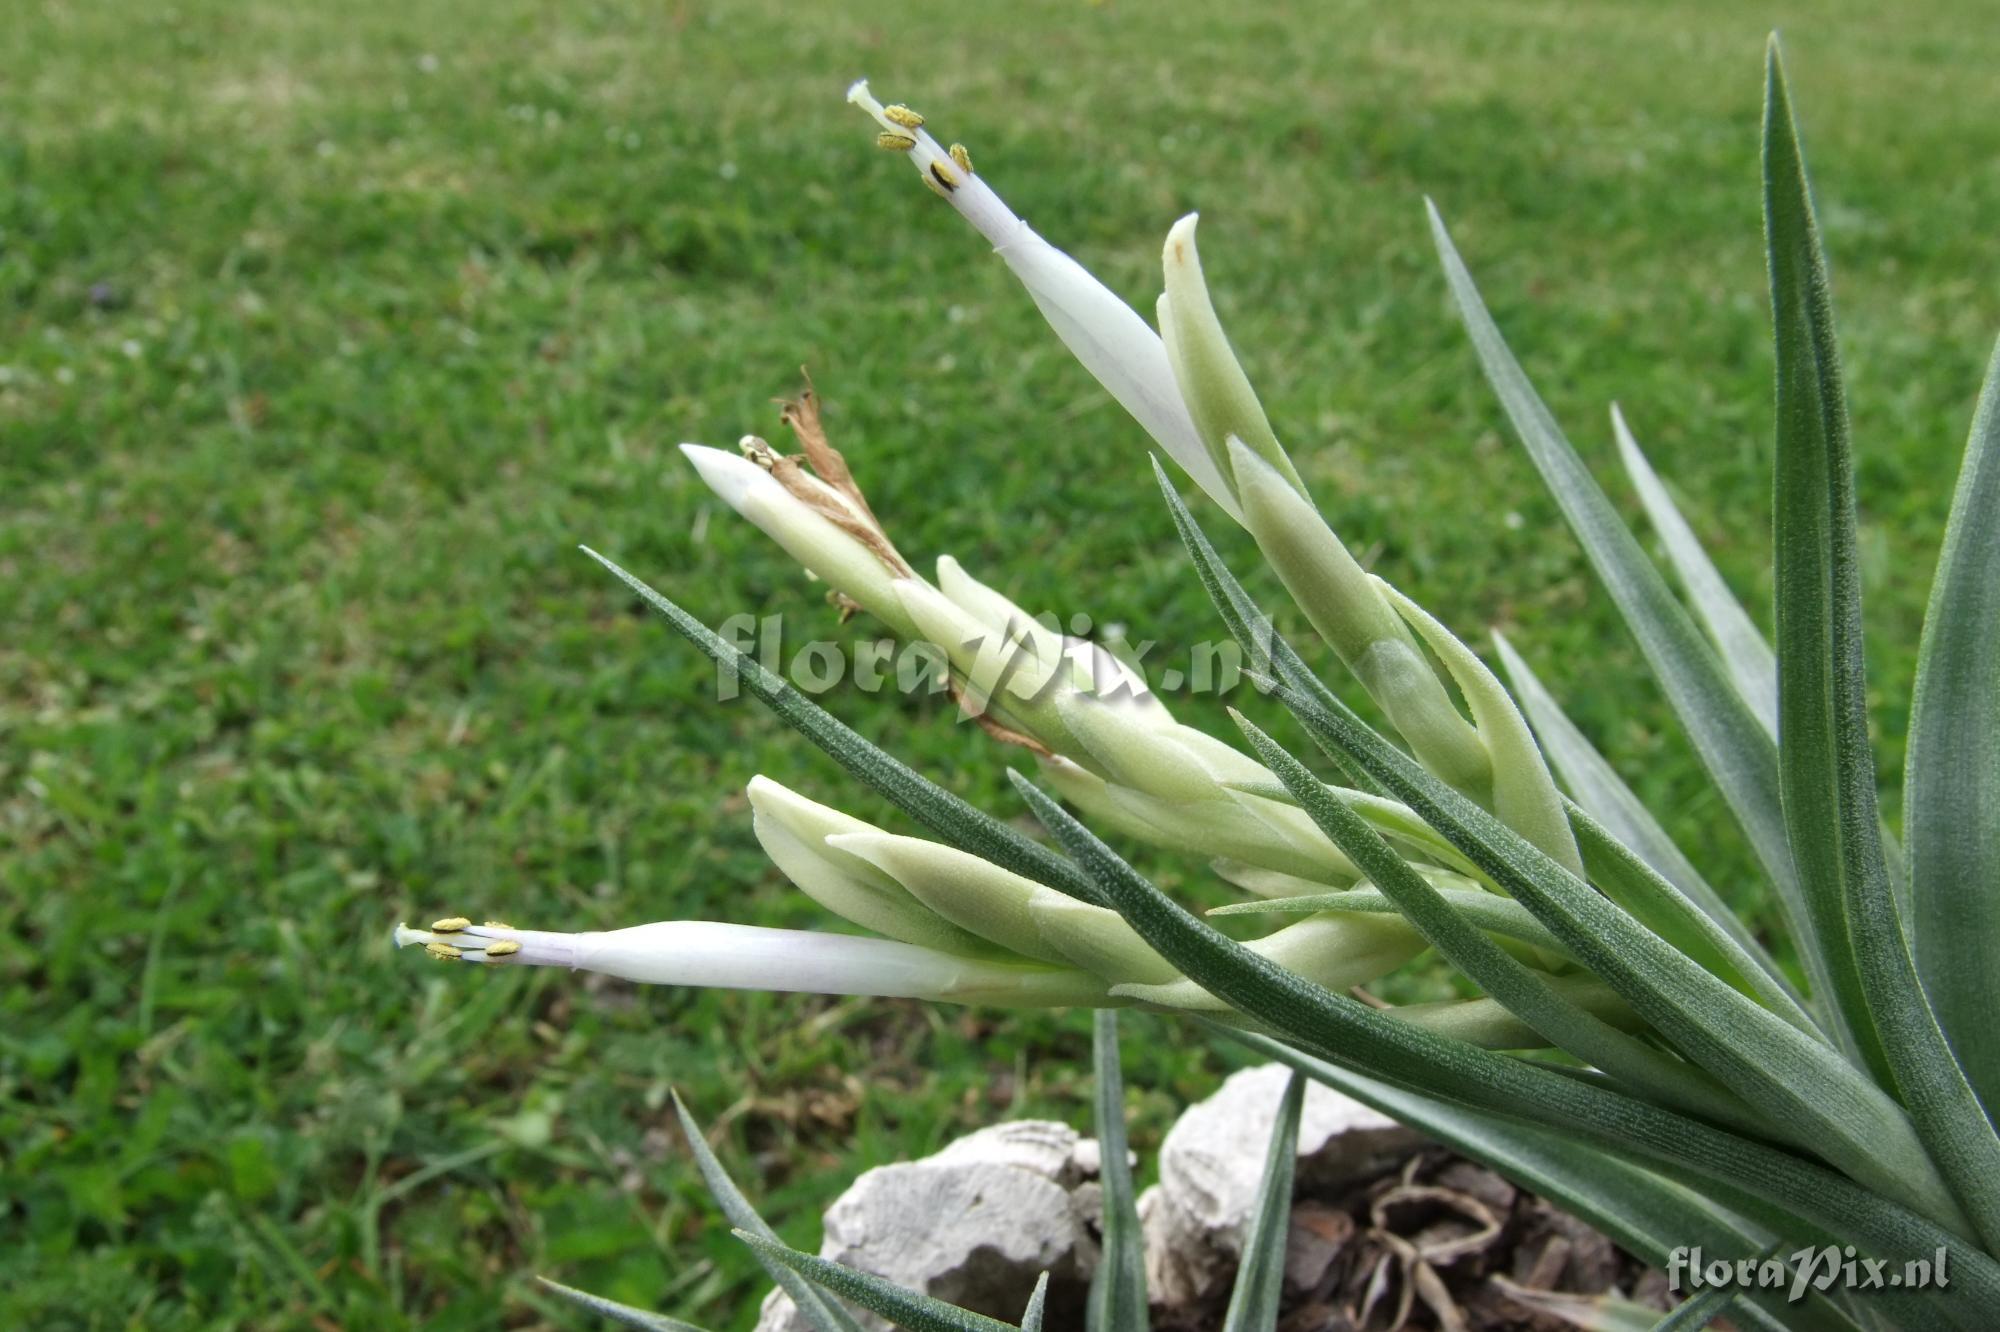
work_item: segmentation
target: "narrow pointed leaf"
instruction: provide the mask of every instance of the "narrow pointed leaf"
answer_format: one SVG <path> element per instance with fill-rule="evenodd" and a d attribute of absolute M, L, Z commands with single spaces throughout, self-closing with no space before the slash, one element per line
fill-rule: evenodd
<path fill-rule="evenodd" d="M 606 568 L 667 619 L 671 627 L 718 664 L 734 672 L 743 685 L 789 725 L 809 739 L 848 770 L 951 845 L 1085 901 L 1095 901 L 1091 885 L 1060 857 L 909 768 L 821 709 L 793 687 L 729 644 L 664 596 L 598 553 L 584 546 L 584 552 Z"/>
<path fill-rule="evenodd" d="M 2000 1267 L 1982 1251 L 1912 1210 L 1800 1157 L 1609 1090 L 1424 1031 L 1306 981 L 1226 937 L 1180 908 L 1018 772 L 1012 780 L 1037 816 L 1140 934 L 1181 971 L 1240 1011 L 1330 1063 L 1481 1110 L 1562 1127 L 1571 1137 L 1642 1156 L 1683 1182 L 1697 1180 L 1760 1197 L 1871 1253 L 1896 1259 L 1930 1256 L 1940 1244 L 1948 1247 L 1954 1282 L 1948 1303 L 1937 1290 L 1906 1297 L 1949 1325 L 1970 1327 L 2000 1316 Z M 1881 1292 L 1902 1303 L 1906 1292 Z"/>
<path fill-rule="evenodd" d="M 1828 1153 L 1872 1188 L 1912 1201 L 1932 1215 L 1956 1217 L 1956 1210 L 1900 1109 L 1874 1084 L 1815 1040 L 1719 981 L 1369 729 L 1291 656 L 1269 649 L 1262 656 L 1286 681 L 1258 685 L 1276 692 L 1330 756 L 1369 776 L 1384 795 L 1401 800 L 1530 910 L 1688 1057 L 1718 1076 L 1748 1103 Z M 1266 621 L 1187 516 L 1178 519 L 1198 570 L 1233 632 L 1249 642 L 1275 640 Z M 1203 978 L 1182 966 L 1183 973 L 1217 993 Z M 1171 493 L 1168 502 L 1183 516 L 1186 510 Z"/>
<path fill-rule="evenodd" d="M 1285 1272 L 1299 1129 L 1307 1078 L 1296 1071 L 1289 1080 L 1270 1134 L 1258 1195 L 1243 1242 L 1242 1255 L 1223 1326 L 1223 1332 L 1276 1332 Z"/>
<path fill-rule="evenodd" d="M 785 1270 L 831 1294 L 877 1314 L 909 1332 L 1014 1332 L 1014 1325 L 958 1307 L 870 1274 L 812 1255 L 801 1253 L 762 1235 L 740 1228 L 734 1232 L 767 1266 Z"/>
<path fill-rule="evenodd" d="M 1048 1271 L 1044 1270 L 1039 1276 L 1024 1311 L 1020 1326 L 1021 1332 L 1042 1332 L 1050 1277 Z"/>
<path fill-rule="evenodd" d="M 1776 888 L 1785 923 L 1811 970 L 1816 995 L 1827 989 L 1787 841 L 1780 799 L 1776 748 L 1734 686 L 1719 659 L 1581 461 L 1507 347 L 1434 207 L 1429 210 L 1433 232 L 1449 285 L 1489 381 L 1598 576 L 1617 605 L 1704 764 Z"/>
<path fill-rule="evenodd" d="M 1797 1028 L 1823 1040 L 1823 1032 L 1795 999 L 1788 986 L 1761 965 L 1762 954 L 1751 954 L 1667 880 L 1577 805 L 1567 808 L 1584 855 L 1591 883 L 1626 911 L 1713 974 L 1762 1003 Z"/>
<path fill-rule="evenodd" d="M 1731 591 L 1637 443 L 1617 405 L 1611 411 L 1614 434 L 1625 469 L 1676 574 L 1738 690 L 1768 735 L 1777 739 L 1777 679 L 1775 654 L 1757 626 Z"/>
<path fill-rule="evenodd" d="M 1855 503 L 1846 411 L 1825 267 L 1784 75 L 1774 42 L 1769 56 L 1765 130 L 1766 212 L 1777 357 L 1776 556 L 1783 790 L 1793 849 L 1840 1001 L 1863 1038 L 1879 1029 L 1878 1050 L 1934 1159 L 1988 1245 L 2000 1243 L 2000 1141 L 1953 1055 L 1920 984 L 1892 892 L 1880 840 L 1874 764 L 1868 732 Z"/>
<path fill-rule="evenodd" d="M 1619 842 L 1633 850 L 1742 947 L 1773 980 L 1790 988 L 1782 973 L 1740 918 L 1704 879 L 1629 787 L 1561 709 L 1557 701 L 1506 639 L 1497 633 L 1494 641 L 1509 681 L 1542 745 L 1578 803 Z"/>
<path fill-rule="evenodd" d="M 1094 1080 L 1095 1128 L 1099 1145 L 1103 1252 L 1091 1284 L 1087 1309 L 1088 1332 L 1146 1332 L 1149 1315 L 1142 1232 L 1137 1212 L 1125 1128 L 1125 1114 L 1116 1010 L 1100 1009 L 1094 1013 Z"/>
<path fill-rule="evenodd" d="M 1991 1115 L 2000 1115 L 2000 1022 L 1994 1022 L 1993 993 L 2000 970 L 2000 630 L 2000 412 L 2000 345 L 1996 345 L 1963 461 L 1924 626 L 1910 727 L 1904 812 L 1915 958 L 1923 981 L 1954 1049 Z"/>
<path fill-rule="evenodd" d="M 1768 1243 L 1771 1231 L 1720 1204 L 1712 1190 L 1689 1188 L 1630 1160 L 1582 1142 L 1559 1128 L 1524 1122 L 1397 1085 L 1314 1058 L 1268 1035 L 1218 1027 L 1216 1033 L 1310 1076 L 1431 1137 L 1569 1211 L 1654 1267 L 1665 1267 L 1674 1248 L 1693 1245 L 1718 1255 L 1745 1255 Z M 1763 1292 L 1753 1326 L 1790 1329 L 1815 1328 L 1851 1332 L 1855 1325 L 1816 1293 L 1801 1305 L 1786 1304 L 1780 1292 Z M 1780 1216 L 1789 1235 L 1808 1228 L 1803 1220 Z"/>
<path fill-rule="evenodd" d="M 1231 714 L 1259 756 L 1290 789 L 1317 824 L 1381 890 L 1396 901 L 1411 924 L 1455 966 L 1546 1040 L 1622 1081 L 1642 1096 L 1693 1114 L 1755 1132 L 1763 1130 L 1740 1102 L 1722 1090 L 1708 1075 L 1615 1028 L 1571 1001 L 1487 936 L 1394 852 L 1382 837 L 1326 791 L 1303 764 L 1239 714 Z"/>
<path fill-rule="evenodd" d="M 700 1327 L 676 1319 L 643 1310 L 559 1283 L 544 1277 L 537 1277 L 536 1281 L 544 1289 L 578 1306 L 621 1325 L 642 1329 L 646 1332 L 704 1332 Z"/>
<path fill-rule="evenodd" d="M 1319 743 L 1347 754 L 1482 866 L 1501 888 L 1520 901 L 1669 1041 L 1784 1130 L 1866 1184 L 1942 1219 L 1957 1214 L 1901 1106 L 1837 1053 L 1730 987 L 1486 813 L 1426 772 L 1351 715 L 1331 712 L 1285 684 L 1275 692 Z"/>
<path fill-rule="evenodd" d="M 1781 781 L 1793 855 L 1834 999 L 1877 1075 L 1887 1080 L 1889 1064 L 1858 956 L 1860 921 L 1851 915 L 1864 897 L 1891 904 L 1879 839 L 1873 760 L 1866 731 L 1865 686 L 1860 634 L 1860 585 L 1847 414 L 1826 273 L 1781 68 L 1771 48 L 1764 129 L 1765 208 L 1776 359 L 1776 472 L 1774 537 L 1780 670 Z"/>
<path fill-rule="evenodd" d="M 710 1193 L 734 1229 L 749 1233 L 776 1245 L 779 1239 L 733 1182 L 711 1149 L 701 1129 L 676 1091 L 672 1098 L 684 1135 Z M 765 1258 L 759 1250 L 760 1262 L 778 1285 L 786 1291 L 807 1321 L 819 1332 L 862 1332 L 852 1315 L 828 1298 L 790 1267 Z"/>

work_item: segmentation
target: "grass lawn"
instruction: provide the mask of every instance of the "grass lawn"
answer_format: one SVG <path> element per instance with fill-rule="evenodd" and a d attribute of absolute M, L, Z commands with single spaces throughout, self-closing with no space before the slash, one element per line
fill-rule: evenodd
<path fill-rule="evenodd" d="M 453 912 L 584 929 L 682 915 L 799 926 L 824 921 L 757 853 L 740 788 L 758 771 L 901 829 L 908 826 L 748 702 L 712 706 L 707 666 L 574 548 L 596 545 L 712 621 L 757 608 L 830 629 L 833 614 L 784 557 L 702 492 L 672 446 L 778 431 L 771 401 L 811 366 L 835 433 L 905 552 L 950 553 L 1021 600 L 1182 645 L 1218 632 L 1148 479 L 1142 435 L 1069 359 L 1001 266 L 840 101 L 850 77 L 922 107 L 1035 226 L 1149 310 L 1166 225 L 1199 206 L 1209 281 L 1281 434 L 1354 548 L 1462 632 L 1503 625 L 1621 768 L 1753 911 L 1745 856 L 1483 383 L 1444 297 L 1419 205 L 1431 193 L 1548 400 L 1621 500 L 1604 409 L 1618 398 L 1730 578 L 1766 621 L 1769 381 L 1756 159 L 1763 31 L 1786 23 L 1852 367 L 1883 780 L 1893 809 L 1916 633 L 1977 379 L 2000 319 L 2000 32 L 1977 5 L 1497 2 L 1229 9 L 1192 0 L 923 7 L 500 0 L 20 2 L 0 30 L 0 764 L 0 1325 L 33 1328 L 577 1326 L 523 1284 L 534 1271 L 721 1327 L 748 1327 L 763 1282 L 706 1203 L 663 1103 L 677 1085 L 787 1240 L 816 1245 L 818 1210 L 858 1172 L 1011 1114 L 1086 1120 L 1085 1018 L 583 984 L 547 972 L 477 975 L 390 953 L 389 925 Z M 831 695 L 827 705 L 971 799 L 1016 814 L 1002 752 L 938 701 Z M 1173 1027 L 1137 1018 L 1126 1068 L 1140 1153 L 1232 1059 Z M 1227 730 L 1215 700 L 1187 699 L 1183 718 Z M 1150 860 L 1168 882 L 1199 885 L 1199 865 Z"/>

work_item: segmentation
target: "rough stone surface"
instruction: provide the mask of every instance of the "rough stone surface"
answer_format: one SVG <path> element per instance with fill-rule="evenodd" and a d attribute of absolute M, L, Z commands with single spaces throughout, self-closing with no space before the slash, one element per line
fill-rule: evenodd
<path fill-rule="evenodd" d="M 1166 1135 L 1160 1154 L 1160 1182 L 1140 1197 L 1139 1209 L 1145 1236 L 1149 1293 L 1155 1304 L 1196 1305 L 1215 1295 L 1233 1278 L 1262 1176 L 1263 1159 L 1290 1070 L 1274 1064 L 1237 1072 L 1210 1098 L 1190 1108 Z M 1298 1144 L 1297 1189 L 1322 1193 L 1387 1167 L 1422 1143 L 1421 1136 L 1331 1088 L 1309 1082 L 1305 1095 Z M 1304 1276 L 1315 1260 L 1311 1237 L 1300 1236 L 1293 1276 Z"/>
<path fill-rule="evenodd" d="M 825 1214 L 821 1256 L 1005 1321 L 1017 1321 L 1041 1271 L 1050 1271 L 1049 1326 L 1081 1325 L 1082 1301 L 1098 1257 L 1087 1209 L 1094 1206 L 1097 1144 L 1064 1125 L 1045 1121 L 1016 1121 L 974 1132 L 921 1161 L 880 1167 L 866 1172 Z M 812 1332 L 788 1296 L 776 1289 L 765 1301 L 756 1332 Z M 888 1323 L 864 1311 L 854 1310 L 864 1328 L 887 1329 Z"/>

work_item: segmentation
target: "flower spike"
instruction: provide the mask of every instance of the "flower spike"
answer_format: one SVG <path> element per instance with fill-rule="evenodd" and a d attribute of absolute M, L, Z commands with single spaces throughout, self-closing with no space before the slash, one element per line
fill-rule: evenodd
<path fill-rule="evenodd" d="M 925 182 L 976 228 L 1015 273 L 1059 337 L 1083 365 L 1205 492 L 1240 521 L 1240 507 L 1191 418 L 1159 334 L 1136 311 L 1068 255 L 1041 238 L 973 171 L 971 156 L 960 143 L 945 149 L 919 124 L 911 126 L 880 104 L 862 80 L 850 87 L 847 100 L 869 113 L 881 128 L 880 144 L 894 136 Z"/>

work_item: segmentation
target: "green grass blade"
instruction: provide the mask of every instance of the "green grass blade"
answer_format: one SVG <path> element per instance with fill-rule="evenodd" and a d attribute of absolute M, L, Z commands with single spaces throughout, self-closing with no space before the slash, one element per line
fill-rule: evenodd
<path fill-rule="evenodd" d="M 1910 1297 L 1948 1325 L 1973 1327 L 2000 1316 L 2000 1265 L 1975 1246 L 1916 1212 L 1810 1161 L 1598 1086 L 1424 1031 L 1305 980 L 1212 929 L 1170 900 L 1023 776 L 1010 774 L 1025 801 L 1143 938 L 1186 975 L 1235 1008 L 1332 1064 L 1464 1105 L 1554 1127 L 1578 1139 L 1642 1156 L 1685 1183 L 1697 1180 L 1765 1200 L 1872 1254 L 1896 1260 L 1930 1256 L 1945 1245 L 1954 1274 L 1949 1302 L 1936 1290 Z"/>
<path fill-rule="evenodd" d="M 1406 1088 L 1314 1058 L 1268 1035 L 1217 1026 L 1216 1033 L 1288 1066 L 1418 1130 L 1576 1215 L 1646 1262 L 1665 1268 L 1675 1247 L 1696 1246 L 1719 1256 L 1746 1256 L 1769 1243 L 1774 1231 L 1716 1201 L 1713 1190 L 1689 1188 L 1630 1160 L 1578 1141 L 1571 1133 L 1494 1114 Z M 1852 1332 L 1855 1325 L 1817 1293 L 1799 1305 L 1786 1304 L 1781 1293 L 1765 1292 L 1756 1317 L 1758 1326 Z M 1789 1234 L 1798 1234 L 1808 1223 L 1782 1214 L 1773 1220 Z"/>
<path fill-rule="evenodd" d="M 1829 979 L 1819 974 L 1812 919 L 1806 909 L 1787 841 L 1781 804 L 1776 748 L 1730 680 L 1723 665 L 1581 461 L 1505 343 L 1433 205 L 1429 217 L 1450 288 L 1480 360 L 1506 412 L 1599 577 L 1617 605 L 1700 757 L 1775 886 L 1786 926 L 1812 971 L 1815 993 L 1823 993 Z"/>
<path fill-rule="evenodd" d="M 812 1255 L 801 1253 L 762 1235 L 740 1228 L 733 1232 L 766 1263 L 877 1314 L 909 1332 L 1015 1332 L 1014 1325 L 958 1307 L 870 1274 Z"/>
<path fill-rule="evenodd" d="M 2000 1114 L 2000 1024 L 1993 1021 L 1996 978 L 2000 978 L 2000 632 L 2000 439 L 2000 350 L 1997 343 L 1968 440 L 1927 612 L 1918 661 L 1906 764 L 1904 813 L 1914 952 L 1920 975 L 1968 1078 L 1992 1114 Z"/>
<path fill-rule="evenodd" d="M 1783 975 L 1741 919 L 1714 890 L 1605 759 L 1566 715 L 1558 702 L 1504 636 L 1495 633 L 1496 648 L 1509 681 L 1542 745 L 1578 804 L 1607 829 L 1614 839 L 1632 849 L 1737 941 L 1774 980 L 1785 984 Z"/>
<path fill-rule="evenodd" d="M 1777 739 L 1777 680 L 1775 655 L 1767 640 L 1732 592 L 1639 446 L 1618 406 L 1611 408 L 1613 432 L 1625 469 L 1673 568 L 1738 691 L 1770 738 Z"/>
<path fill-rule="evenodd" d="M 1521 902 L 1670 1042 L 1776 1124 L 1869 1186 L 1939 1218 L 1956 1219 L 1956 1211 L 1901 1106 L 1836 1052 L 1731 988 L 1481 809 L 1431 776 L 1348 713 L 1331 712 L 1287 684 L 1275 690 L 1318 743 L 1347 754 L 1478 863 L 1502 889 Z"/>
<path fill-rule="evenodd" d="M 1857 1030 L 1879 1029 L 1879 1052 L 1933 1157 L 1987 1243 L 2000 1243 L 2000 1140 L 1955 1058 L 1919 981 L 1889 881 L 1880 839 L 1874 764 L 1868 736 L 1855 503 L 1846 411 L 1825 267 L 1782 65 L 1774 40 L 1769 52 L 1765 132 L 1765 195 L 1777 364 L 1776 531 L 1780 699 L 1785 806 L 1795 853 L 1843 1007 L 1852 1005 Z"/>
<path fill-rule="evenodd" d="M 1102 1257 L 1090 1285 L 1086 1325 L 1090 1332 L 1145 1332 L 1149 1318 L 1142 1231 L 1136 1207 L 1125 1128 L 1125 1111 L 1119 1053 L 1117 1012 L 1109 1008 L 1095 1011 L 1093 1048 L 1095 1127 L 1100 1150 L 1100 1181 L 1102 1189 Z"/>
<path fill-rule="evenodd" d="M 705 1332 L 701 1328 L 685 1322 L 643 1310 L 559 1283 L 544 1277 L 537 1277 L 536 1281 L 544 1289 L 578 1306 L 623 1326 L 642 1329 L 646 1332 Z"/>
<path fill-rule="evenodd" d="M 1039 1276 L 1024 1311 L 1020 1324 L 1021 1332 L 1042 1332 L 1050 1277 L 1046 1269 Z"/>
<path fill-rule="evenodd" d="M 1307 1078 L 1296 1071 L 1289 1080 L 1270 1135 L 1259 1192 L 1243 1242 L 1242 1256 L 1223 1325 L 1223 1332 L 1275 1332 L 1282 1293 L 1291 1216 L 1298 1133 Z"/>
<path fill-rule="evenodd" d="M 803 694 L 728 643 L 660 593 L 593 550 L 583 546 L 584 552 L 611 572 L 664 617 L 674 629 L 716 663 L 735 672 L 740 682 L 772 711 L 852 773 L 953 846 L 1063 892 L 1096 903 L 1092 886 L 1060 857 L 909 768 L 821 709 Z"/>
<path fill-rule="evenodd" d="M 777 1236 L 733 1182 L 707 1143 L 703 1133 L 677 1092 L 673 1093 L 674 1106 L 685 1137 L 709 1192 L 737 1232 L 748 1232 L 773 1245 L 780 1245 Z M 791 1297 L 802 1314 L 820 1332 L 863 1332 L 852 1315 L 824 1295 L 789 1266 L 767 1259 L 759 1249 L 760 1262 L 778 1285 Z"/>
<path fill-rule="evenodd" d="M 1401 858 L 1364 820 L 1332 796 L 1304 765 L 1253 724 L 1231 710 L 1237 724 L 1265 764 L 1290 788 L 1310 817 L 1376 886 L 1398 903 L 1406 919 L 1449 961 L 1547 1041 L 1606 1072 L 1644 1097 L 1694 1115 L 1752 1131 L 1766 1131 L 1736 1098 L 1723 1091 L 1708 1075 L 1611 1026 L 1552 988 L 1543 973 L 1536 973 L 1489 938 Z"/>
<path fill-rule="evenodd" d="M 1433 886 L 1434 891 L 1480 930 L 1515 940 L 1575 962 L 1561 942 L 1516 901 L 1480 889 Z M 1323 911 L 1338 911 L 1401 914 L 1401 907 L 1378 888 L 1363 883 L 1346 890 L 1288 898 L 1263 899 L 1226 905 L 1206 911 L 1207 916 L 1282 914 L 1312 914 Z"/>

